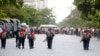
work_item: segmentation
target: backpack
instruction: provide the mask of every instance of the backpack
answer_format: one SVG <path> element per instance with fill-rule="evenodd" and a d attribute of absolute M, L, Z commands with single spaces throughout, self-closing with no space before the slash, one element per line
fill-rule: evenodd
<path fill-rule="evenodd" d="M 6 31 L 7 30 L 3 29 L 2 30 L 0 33 L 1 38 L 6 38 Z"/>
<path fill-rule="evenodd" d="M 3 30 L 0 26 L 0 36 L 2 34 Z"/>
<path fill-rule="evenodd" d="M 53 33 L 48 31 L 47 33 L 47 37 L 53 37 L 55 35 Z"/>
<path fill-rule="evenodd" d="M 19 37 L 24 37 L 25 35 L 25 30 L 24 29 L 20 29 L 18 32 Z"/>
<path fill-rule="evenodd" d="M 30 31 L 29 36 L 30 38 L 34 38 L 35 34 L 34 31 Z"/>
<path fill-rule="evenodd" d="M 91 35 L 89 34 L 84 34 L 84 39 L 90 39 L 91 37 Z"/>

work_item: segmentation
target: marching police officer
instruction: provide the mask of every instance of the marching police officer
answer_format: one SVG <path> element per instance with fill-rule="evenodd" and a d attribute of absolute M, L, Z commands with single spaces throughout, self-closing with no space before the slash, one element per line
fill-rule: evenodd
<path fill-rule="evenodd" d="M 52 49 L 52 45 L 54 34 L 53 30 L 50 28 L 49 28 L 46 34 L 46 37 L 48 49 Z"/>
<path fill-rule="evenodd" d="M 83 41 L 83 46 L 84 50 L 89 50 L 89 44 L 91 36 L 91 35 L 89 31 L 90 30 L 85 30 L 83 33 L 83 35 L 81 41 Z"/>
<path fill-rule="evenodd" d="M 15 32 L 16 42 L 16 46 L 17 48 L 19 44 L 19 40 L 18 33 L 19 29 L 18 27 L 16 31 Z"/>
<path fill-rule="evenodd" d="M 1 48 L 4 48 L 5 50 L 6 42 L 6 38 L 7 38 L 6 34 L 6 30 L 4 29 L 2 29 L 0 28 L 1 29 L 0 32 L 1 44 Z"/>
<path fill-rule="evenodd" d="M 19 41 L 19 45 L 18 48 L 20 49 L 21 44 L 23 49 L 24 49 L 24 45 L 26 36 L 26 33 L 25 26 L 21 26 L 21 27 L 18 32 Z"/>
<path fill-rule="evenodd" d="M 30 49 L 34 48 L 34 45 L 35 35 L 33 27 L 30 27 L 30 30 L 28 34 L 29 45 Z"/>

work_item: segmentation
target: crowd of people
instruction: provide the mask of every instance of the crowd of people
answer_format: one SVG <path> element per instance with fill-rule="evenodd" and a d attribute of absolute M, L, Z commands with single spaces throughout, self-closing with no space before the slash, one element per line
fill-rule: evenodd
<path fill-rule="evenodd" d="M 59 31 L 58 31 L 60 35 L 61 34 L 68 34 L 72 35 L 81 36 L 81 42 L 83 42 L 83 46 L 84 50 L 88 50 L 89 48 L 89 44 L 91 37 L 97 37 L 98 41 L 100 38 L 100 29 L 89 28 L 85 27 L 87 28 L 63 28 Z M 19 27 L 18 28 L 15 32 L 14 35 L 15 33 L 16 41 L 16 47 L 20 49 L 23 48 L 24 49 L 25 38 L 27 38 L 29 43 L 29 48 L 32 49 L 34 48 L 34 42 L 36 38 L 35 37 L 36 32 L 35 31 L 34 27 L 31 25 L 28 27 L 25 26 L 27 25 L 22 25 Z M 53 36 L 54 38 L 55 34 L 59 34 L 54 32 L 56 31 L 55 30 L 51 28 L 47 28 L 49 29 L 45 32 L 46 36 L 46 39 L 43 41 L 47 41 L 47 43 L 48 49 L 52 49 L 52 44 Z M 6 41 L 7 37 L 6 34 L 7 34 L 5 29 L 1 29 L 0 27 L 0 32 L 1 44 L 1 48 L 4 48 L 5 50 L 6 45 Z"/>
<path fill-rule="evenodd" d="M 100 37 L 100 28 L 90 28 L 86 27 L 80 28 L 76 28 L 70 27 L 72 28 L 62 28 L 62 31 L 60 31 L 64 34 L 68 34 L 72 35 L 81 36 L 82 32 L 83 32 L 87 29 L 88 29 L 92 36 L 97 38 L 98 40 Z"/>
<path fill-rule="evenodd" d="M 97 40 L 100 40 L 100 29 L 98 28 L 99 29 L 85 27 L 83 28 L 68 28 L 70 29 L 63 28 L 62 30 L 63 34 L 67 34 L 79 36 L 81 37 L 81 42 L 83 42 L 83 46 L 84 50 L 89 50 L 89 45 L 91 37 L 97 38 Z"/>
<path fill-rule="evenodd" d="M 24 46 L 25 40 L 27 37 L 29 44 L 29 48 L 32 49 L 34 48 L 34 42 L 36 38 L 35 37 L 34 27 L 31 25 L 28 27 L 27 28 L 26 24 L 22 24 L 15 32 L 14 34 L 16 35 L 14 36 L 16 39 L 16 48 L 22 49 L 20 48 L 24 49 L 25 44 Z M 48 49 L 52 49 L 52 42 L 54 35 L 54 31 L 53 33 L 52 28 L 49 28 L 47 32 L 45 33 L 47 37 L 46 37 L 45 41 L 47 41 L 47 43 Z M 5 34 L 7 34 L 5 29 L 1 29 L 0 27 L 0 34 L 1 44 L 1 48 L 5 49 L 6 45 L 6 43 L 7 35 Z"/>

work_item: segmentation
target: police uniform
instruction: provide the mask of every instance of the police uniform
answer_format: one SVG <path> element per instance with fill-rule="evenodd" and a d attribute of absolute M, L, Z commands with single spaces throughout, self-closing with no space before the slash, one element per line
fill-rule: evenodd
<path fill-rule="evenodd" d="M 85 30 L 83 34 L 83 39 L 82 37 L 83 45 L 84 50 L 88 50 L 89 48 L 89 44 L 91 36 L 90 32 L 87 30 Z"/>
<path fill-rule="evenodd" d="M 1 48 L 5 48 L 6 44 L 6 36 L 7 38 L 6 34 L 6 30 L 4 29 L 3 28 L 1 34 L 0 32 L 1 44 Z"/>
<path fill-rule="evenodd" d="M 26 36 L 26 32 L 25 29 L 21 28 L 18 33 L 19 35 L 19 44 L 18 48 L 20 48 L 21 45 L 23 49 L 24 47 L 25 40 Z M 21 33 L 24 35 L 20 35 L 20 31 L 24 31 L 24 33 Z"/>
<path fill-rule="evenodd" d="M 52 45 L 54 34 L 52 31 L 52 29 L 48 29 L 48 32 L 46 34 L 47 39 L 46 37 L 48 49 L 52 49 Z"/>
<path fill-rule="evenodd" d="M 19 40 L 18 33 L 19 29 L 18 28 L 15 32 L 16 38 L 16 46 L 17 48 L 19 44 Z"/>
<path fill-rule="evenodd" d="M 29 45 L 30 49 L 34 48 L 34 44 L 35 36 L 34 30 L 31 26 L 28 33 L 28 37 Z"/>

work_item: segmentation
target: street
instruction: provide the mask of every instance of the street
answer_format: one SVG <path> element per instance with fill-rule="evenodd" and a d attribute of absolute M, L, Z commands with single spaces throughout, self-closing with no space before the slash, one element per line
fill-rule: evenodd
<path fill-rule="evenodd" d="M 73 35 L 66 35 L 62 34 L 62 35 L 59 34 L 55 35 L 54 39 L 53 40 L 53 47 L 52 45 L 53 49 L 48 49 L 46 44 L 47 43 L 42 41 L 44 40 L 46 36 L 43 34 L 36 34 L 36 38 L 34 47 L 36 48 L 32 49 L 29 49 L 28 41 L 26 37 L 25 44 L 25 48 L 24 49 L 20 49 L 16 48 L 15 39 L 16 38 L 8 39 L 7 38 L 6 49 L 2 49 L 0 48 L 0 56 L 100 56 L 100 40 L 99 42 L 96 38 L 92 38 L 90 42 L 90 46 L 89 50 L 83 50 L 82 43 L 81 41 L 80 43 L 80 37 Z M 1 46 L 1 40 L 0 42 L 0 46 Z"/>

